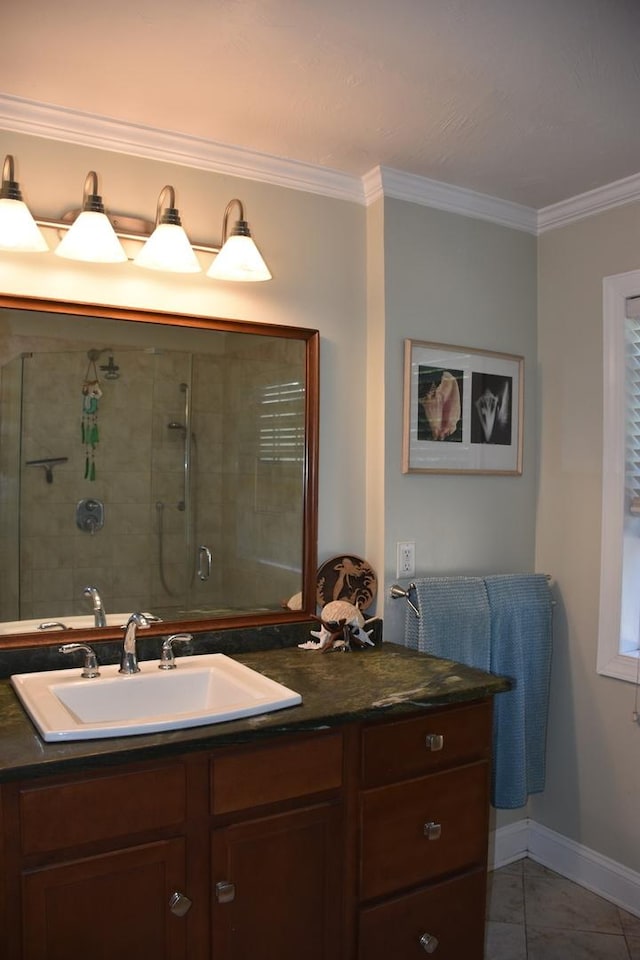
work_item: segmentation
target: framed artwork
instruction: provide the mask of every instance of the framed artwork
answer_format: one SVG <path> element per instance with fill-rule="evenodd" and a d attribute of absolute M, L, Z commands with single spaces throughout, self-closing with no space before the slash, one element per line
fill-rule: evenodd
<path fill-rule="evenodd" d="M 522 474 L 523 358 L 519 356 L 405 339 L 402 473 L 464 473 L 518 475 Z"/>

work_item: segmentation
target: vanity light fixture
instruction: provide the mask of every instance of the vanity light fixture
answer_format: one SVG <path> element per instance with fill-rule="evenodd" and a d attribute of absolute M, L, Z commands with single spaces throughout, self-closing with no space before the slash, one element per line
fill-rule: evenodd
<path fill-rule="evenodd" d="M 227 204 L 223 218 L 221 247 L 190 242 L 182 227 L 179 212 L 175 206 L 175 190 L 170 184 L 163 188 L 158 199 L 155 223 L 127 215 L 107 213 L 98 190 L 98 178 L 95 171 L 90 171 L 85 178 L 82 209 L 64 212 L 61 219 L 34 218 L 22 200 L 19 186 L 14 179 L 13 156 L 7 155 L 4 163 L 2 184 L 0 188 L 0 251 L 14 251 L 49 250 L 46 240 L 38 228 L 45 227 L 56 230 L 63 237 L 53 253 L 61 257 L 87 262 L 104 263 L 126 262 L 129 258 L 120 240 L 135 241 L 144 245 L 132 261 L 135 265 L 166 272 L 194 273 L 202 270 L 195 252 L 213 254 L 214 258 L 206 276 L 216 279 L 238 281 L 268 281 L 273 277 L 252 238 L 241 201 L 236 197 Z M 229 217 L 234 206 L 238 208 L 238 218 L 229 231 Z"/>
<path fill-rule="evenodd" d="M 222 233 L 222 247 L 207 272 L 207 276 L 216 279 L 239 281 L 265 281 L 273 278 L 252 238 L 247 221 L 244 218 L 244 210 L 242 202 L 235 197 L 228 203 L 224 213 Z M 231 209 L 235 204 L 239 209 L 239 218 L 235 223 L 230 236 L 228 236 L 228 221 Z"/>
<path fill-rule="evenodd" d="M 2 182 L 0 186 L 0 249 L 21 252 L 40 252 L 49 250 L 48 245 L 23 199 L 18 182 L 16 182 L 14 172 L 14 160 L 12 155 L 6 155 L 3 164 Z"/>
<path fill-rule="evenodd" d="M 181 223 L 179 212 L 175 206 L 175 192 L 173 186 L 167 185 L 161 191 L 158 200 L 155 225 L 155 229 L 133 261 L 135 265 L 151 269 L 173 272 L 188 273 L 201 272 L 201 267 Z"/>
<path fill-rule="evenodd" d="M 123 262 L 127 260 L 127 256 L 106 213 L 102 198 L 98 193 L 98 181 L 96 171 L 90 171 L 86 176 L 83 193 L 83 203 L 81 211 L 55 250 L 55 254 L 61 257 L 89 262 L 110 263 Z"/>

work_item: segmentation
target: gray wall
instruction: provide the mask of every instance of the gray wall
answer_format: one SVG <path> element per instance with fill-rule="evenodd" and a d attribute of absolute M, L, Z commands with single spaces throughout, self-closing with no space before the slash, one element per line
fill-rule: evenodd
<path fill-rule="evenodd" d="M 385 205 L 385 382 L 386 386 L 385 437 L 384 557 L 377 560 L 387 582 L 394 582 L 396 569 L 396 540 L 416 540 L 416 574 L 515 572 L 532 570 L 534 559 L 536 469 L 536 240 L 529 234 L 493 224 L 400 201 L 388 200 Z M 403 340 L 407 338 L 524 355 L 524 469 L 522 477 L 401 474 Z M 397 634 L 399 601 L 386 602 L 387 637 Z"/>

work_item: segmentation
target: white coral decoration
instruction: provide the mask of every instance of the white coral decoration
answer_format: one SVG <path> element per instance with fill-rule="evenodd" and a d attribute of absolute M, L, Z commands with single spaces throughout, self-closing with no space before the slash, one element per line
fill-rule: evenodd
<path fill-rule="evenodd" d="M 364 631 L 365 620 L 359 608 L 347 601 L 340 600 L 330 602 L 323 607 L 320 614 L 321 626 L 320 631 L 310 631 L 312 637 L 318 638 L 318 642 L 310 640 L 298 646 L 303 649 L 322 650 L 330 649 L 334 644 L 335 633 L 326 628 L 325 624 L 338 624 L 343 623 L 349 630 L 350 635 L 365 645 L 374 646 L 374 642 L 370 639 L 371 631 Z M 336 648 L 343 648 L 349 645 L 343 640 L 338 640 L 335 644 Z"/>

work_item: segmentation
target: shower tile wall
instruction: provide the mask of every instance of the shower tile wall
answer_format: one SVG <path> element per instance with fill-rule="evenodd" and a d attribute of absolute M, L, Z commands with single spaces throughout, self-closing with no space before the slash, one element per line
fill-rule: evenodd
<path fill-rule="evenodd" d="M 291 380 L 291 365 L 302 372 L 304 368 L 304 346 L 299 342 L 276 339 L 260 342 L 253 338 L 236 339 L 236 348 L 225 379 L 224 408 L 224 435 L 223 514 L 229 518 L 224 526 L 222 548 L 227 561 L 225 569 L 225 596 L 229 605 L 239 608 L 247 606 L 273 608 L 276 597 L 284 604 L 300 590 L 302 558 L 301 549 L 303 520 L 300 493 L 302 489 L 304 468 L 301 448 L 279 454 L 275 446 L 265 450 L 265 427 L 274 422 L 269 416 L 280 404 L 277 391 Z M 294 419 L 301 422 L 305 402 L 302 395 L 291 410 Z M 287 409 L 281 413 L 282 431 L 286 433 Z"/>
<path fill-rule="evenodd" d="M 124 351 L 119 355 L 120 377 L 116 381 L 102 378 L 98 414 L 99 441 L 95 451 L 95 483 L 85 478 L 85 449 L 81 439 L 82 387 L 87 371 L 87 352 L 35 354 L 25 362 L 24 375 L 21 520 L 21 618 L 56 618 L 88 612 L 90 606 L 81 594 L 88 583 L 98 586 L 108 612 L 127 612 L 137 608 L 150 591 L 150 483 L 153 357 L 139 351 Z M 83 498 L 100 499 L 106 507 L 104 528 L 92 535 L 77 528 L 75 520 L 76 503 Z M 48 484 L 43 468 L 25 466 L 26 461 L 48 457 L 68 457 L 67 462 L 53 467 L 53 480 Z"/>
<path fill-rule="evenodd" d="M 95 482 L 85 479 L 85 450 L 81 441 L 82 386 L 87 370 L 87 351 L 35 353 L 24 362 L 23 429 L 21 461 L 21 575 L 20 619 L 58 618 L 88 612 L 90 603 L 81 596 L 87 584 L 98 586 L 109 613 L 125 613 L 143 607 L 159 615 L 176 617 L 182 610 L 273 609 L 300 589 L 302 515 L 299 506 L 304 464 L 299 454 L 291 461 L 263 454 L 261 425 L 268 388 L 288 380 L 287 366 L 292 356 L 303 368 L 304 345 L 274 338 L 235 337 L 231 353 L 201 354 L 120 348 L 115 352 L 120 378 L 110 381 L 101 376 Z M 169 423 L 185 423 L 185 383 L 192 385 L 191 525 L 179 504 L 185 500 L 184 430 L 168 428 Z M 75 526 L 76 503 L 87 496 L 105 502 L 105 527 L 92 536 Z M 210 579 L 201 582 L 196 573 L 197 547 L 206 544 L 214 557 Z M 44 467 L 24 467 L 25 460 L 66 457 L 68 461 L 53 467 L 53 483 L 47 483 Z M 5 551 L 15 546 L 15 531 L 0 530 L 0 562 Z M 0 599 L 16 591 L 6 581 Z M 2 608 L 2 620 L 18 617 Z M 265 368 L 265 351 L 272 362 Z"/>

